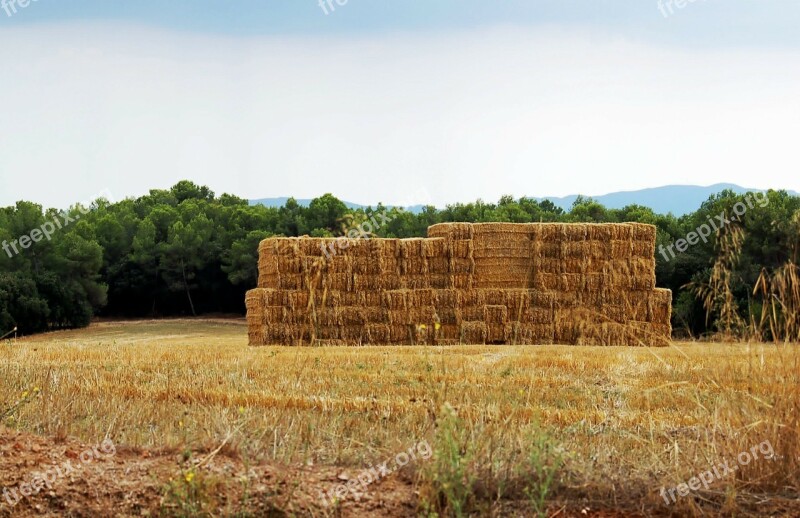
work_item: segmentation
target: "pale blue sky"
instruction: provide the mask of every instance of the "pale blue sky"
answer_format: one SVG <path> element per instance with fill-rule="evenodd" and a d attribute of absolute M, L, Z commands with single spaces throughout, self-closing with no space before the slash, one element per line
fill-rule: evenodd
<path fill-rule="evenodd" d="M 0 117 L 0 206 L 23 198 L 58 207 L 108 189 L 118 198 L 169 186 L 183 177 L 249 198 L 280 196 L 313 197 L 329 191 L 353 202 L 436 203 L 528 195 L 598 194 L 667 184 L 732 182 L 751 187 L 800 189 L 796 137 L 800 132 L 800 2 L 771 0 L 699 0 L 691 2 L 636 0 L 418 1 L 350 0 L 326 14 L 316 0 L 159 0 L 39 0 L 23 6 L 0 8 L 0 77 L 5 95 Z"/>

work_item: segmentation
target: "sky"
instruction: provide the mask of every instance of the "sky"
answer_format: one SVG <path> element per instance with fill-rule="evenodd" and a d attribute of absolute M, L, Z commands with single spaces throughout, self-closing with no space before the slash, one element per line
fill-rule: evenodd
<path fill-rule="evenodd" d="M 527 196 L 595 195 L 672 184 L 735 183 L 746 187 L 800 189 L 797 137 L 800 133 L 800 5 L 795 0 L 424 0 L 263 0 L 136 0 L 22 0 L 0 0 L 0 206 L 24 199 L 57 208 L 103 194 L 116 200 L 188 180 L 249 199 L 286 196 L 311 198 L 328 192 L 353 203 L 435 204 Z"/>

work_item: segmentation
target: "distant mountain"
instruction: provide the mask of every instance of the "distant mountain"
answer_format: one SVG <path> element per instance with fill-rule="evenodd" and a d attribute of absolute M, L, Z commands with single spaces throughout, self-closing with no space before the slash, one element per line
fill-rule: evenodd
<path fill-rule="evenodd" d="M 712 195 L 728 189 L 738 193 L 743 193 L 760 190 L 744 188 L 734 184 L 721 183 L 709 186 L 673 185 L 634 191 L 625 191 L 590 197 L 608 208 L 619 209 L 629 205 L 636 204 L 651 208 L 657 213 L 665 214 L 670 212 L 677 216 L 693 212 Z M 578 195 L 571 195 L 563 197 L 555 197 L 533 198 L 539 201 L 546 199 L 551 201 L 556 205 L 566 210 L 570 209 Z M 272 207 L 279 207 L 284 205 L 289 198 L 268 198 L 250 201 L 251 205 L 260 204 Z M 422 204 L 406 208 L 412 212 L 417 213 L 422 210 Z M 366 206 L 344 201 L 350 209 L 362 208 Z M 297 202 L 302 206 L 308 206 L 311 200 L 298 198 Z M 789 191 L 793 195 L 798 196 L 797 192 Z"/>

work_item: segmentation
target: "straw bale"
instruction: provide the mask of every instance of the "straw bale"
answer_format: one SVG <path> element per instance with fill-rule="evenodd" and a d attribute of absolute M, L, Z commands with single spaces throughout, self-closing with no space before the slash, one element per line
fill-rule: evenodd
<path fill-rule="evenodd" d="M 401 286 L 406 289 L 412 290 L 432 288 L 431 281 L 431 276 L 423 274 L 411 274 L 400 277 Z M 443 289 L 446 285 L 442 285 L 438 286 Z"/>
<path fill-rule="evenodd" d="M 612 238 L 612 231 L 610 226 L 606 224 L 587 224 L 587 239 L 594 241 L 603 242 L 609 242 Z"/>
<path fill-rule="evenodd" d="M 531 263 L 531 270 L 535 273 L 543 273 L 558 274 L 562 273 L 563 261 L 559 258 L 533 257 Z"/>
<path fill-rule="evenodd" d="M 447 274 L 451 271 L 450 267 L 451 259 L 445 256 L 439 257 L 431 257 L 427 259 L 428 265 L 428 272 L 431 274 Z"/>
<path fill-rule="evenodd" d="M 475 306 L 469 306 L 461 307 L 462 322 L 475 321 L 484 321 L 485 316 L 484 311 L 484 305 L 477 305 Z"/>
<path fill-rule="evenodd" d="M 658 288 L 649 293 L 650 298 L 649 311 L 650 316 L 649 321 L 655 325 L 670 326 L 672 306 L 672 294 L 671 290 Z"/>
<path fill-rule="evenodd" d="M 353 290 L 358 291 L 393 290 L 398 289 L 402 286 L 402 277 L 396 274 L 364 275 L 354 274 L 352 284 Z"/>
<path fill-rule="evenodd" d="M 485 344 L 487 339 L 488 331 L 486 324 L 482 322 L 463 322 L 461 328 L 461 342 L 467 344 Z"/>
<path fill-rule="evenodd" d="M 473 225 L 470 223 L 440 223 L 428 227 L 427 235 L 431 238 L 441 237 L 444 238 L 449 238 L 453 240 L 471 240 L 473 237 Z"/>
<path fill-rule="evenodd" d="M 450 286 L 455 289 L 464 290 L 471 290 L 473 287 L 473 276 L 470 274 L 451 274 L 450 277 Z"/>
<path fill-rule="evenodd" d="M 563 241 L 562 246 L 561 257 L 567 260 L 572 259 L 583 260 L 589 256 L 591 251 L 590 242 L 586 241 Z"/>
<path fill-rule="evenodd" d="M 632 240 L 615 240 L 617 239 L 611 241 L 610 255 L 611 259 L 616 260 L 627 260 L 632 256 L 633 252 Z"/>
<path fill-rule="evenodd" d="M 434 294 L 435 305 L 438 307 L 450 307 L 455 308 L 458 303 L 459 297 L 459 292 L 454 289 L 435 289 Z"/>
<path fill-rule="evenodd" d="M 398 249 L 400 257 L 406 258 L 413 257 L 417 258 L 420 257 L 424 257 L 423 252 L 425 238 L 408 238 L 400 240 Z"/>
<path fill-rule="evenodd" d="M 382 323 L 372 323 L 365 326 L 364 338 L 366 342 L 373 344 L 385 344 L 390 342 L 390 326 Z"/>
<path fill-rule="evenodd" d="M 409 325 L 413 323 L 411 312 L 407 309 L 400 309 L 398 310 L 387 310 L 387 319 L 390 325 Z"/>
<path fill-rule="evenodd" d="M 463 320 L 461 309 L 453 306 L 445 306 L 441 307 L 436 307 L 436 316 L 438 320 L 441 324 L 460 324 Z"/>
<path fill-rule="evenodd" d="M 574 274 L 583 274 L 586 270 L 587 261 L 586 258 L 566 258 L 562 260 L 561 259 L 562 265 L 561 273 Z"/>
<path fill-rule="evenodd" d="M 293 310 L 304 310 L 308 308 L 309 304 L 309 291 L 288 291 L 284 292 L 286 297 L 285 304 L 289 306 Z"/>
<path fill-rule="evenodd" d="M 560 289 L 560 279 L 562 274 L 556 274 L 539 272 L 534 274 L 532 284 L 535 289 L 546 291 L 554 291 Z"/>
<path fill-rule="evenodd" d="M 389 339 L 390 343 L 405 343 L 407 344 L 412 342 L 413 334 L 413 326 L 402 324 L 389 324 Z"/>
<path fill-rule="evenodd" d="M 355 257 L 352 262 L 351 271 L 355 274 L 363 274 L 376 275 L 382 273 L 382 265 L 379 257 L 375 256 L 371 256 L 369 257 Z"/>
<path fill-rule="evenodd" d="M 452 287 L 451 280 L 451 276 L 448 274 L 428 274 L 428 287 L 435 289 L 447 289 Z"/>
<path fill-rule="evenodd" d="M 570 310 L 557 310 L 553 325 L 554 333 L 554 342 L 561 344 L 571 345 L 576 343 L 581 333 L 574 312 Z"/>
<path fill-rule="evenodd" d="M 390 310 L 406 310 L 408 307 L 408 290 L 404 290 L 389 290 L 382 292 L 382 306 Z"/>
<path fill-rule="evenodd" d="M 575 292 L 584 290 L 585 286 L 584 276 L 579 273 L 564 273 L 560 275 L 559 286 L 559 290 L 567 292 Z"/>
<path fill-rule="evenodd" d="M 473 257 L 477 260 L 482 259 L 503 259 L 507 258 L 520 259 L 529 259 L 534 257 L 534 245 L 526 241 L 524 245 L 486 246 L 480 246 L 476 243 L 473 253 Z"/>
<path fill-rule="evenodd" d="M 639 223 L 629 223 L 632 230 L 632 239 L 635 241 L 642 241 L 655 243 L 657 230 L 654 225 Z"/>
<path fill-rule="evenodd" d="M 529 231 L 526 225 L 514 223 L 494 222 L 489 222 L 485 223 L 473 223 L 474 239 L 481 239 L 482 235 L 491 234 L 518 234 L 527 235 Z"/>
<path fill-rule="evenodd" d="M 460 338 L 460 332 L 461 326 L 459 325 L 442 323 L 436 333 L 436 343 L 440 345 L 442 340 L 454 341 L 458 341 Z"/>
<path fill-rule="evenodd" d="M 393 256 L 380 256 L 378 259 L 378 263 L 380 266 L 380 274 L 390 274 L 397 275 L 401 274 L 400 267 L 401 259 L 397 257 Z"/>
<path fill-rule="evenodd" d="M 484 308 L 484 316 L 483 320 L 488 324 L 505 324 L 508 319 L 508 313 L 506 305 L 486 305 Z"/>
<path fill-rule="evenodd" d="M 493 324 L 487 325 L 487 335 L 486 339 L 487 343 L 491 343 L 495 344 L 500 343 L 504 343 L 508 341 L 508 332 L 510 325 L 504 323 L 502 324 Z"/>
<path fill-rule="evenodd" d="M 469 258 L 473 257 L 474 249 L 474 240 L 455 240 L 450 243 L 450 251 L 451 257 L 465 258 Z"/>
<path fill-rule="evenodd" d="M 655 241 L 649 241 L 634 240 L 632 243 L 632 253 L 633 257 L 640 258 L 653 258 L 655 255 Z"/>
<path fill-rule="evenodd" d="M 300 255 L 299 244 L 299 240 L 296 238 L 273 238 L 274 242 L 273 249 L 276 255 L 281 256 L 296 257 Z"/>
<path fill-rule="evenodd" d="M 588 236 L 588 224 L 575 223 L 573 224 L 565 224 L 562 233 L 564 242 L 581 242 L 586 240 Z"/>
<path fill-rule="evenodd" d="M 420 290 L 407 291 L 407 301 L 408 307 L 429 306 L 433 306 L 435 302 L 435 293 L 433 289 L 420 289 Z"/>
<path fill-rule="evenodd" d="M 554 321 L 554 312 L 552 308 L 538 307 L 529 307 L 523 314 L 522 322 L 530 324 L 552 324 Z"/>
<path fill-rule="evenodd" d="M 649 292 L 630 292 L 625 295 L 620 302 L 625 307 L 626 319 L 634 321 L 651 321 L 650 301 L 651 299 Z"/>
<path fill-rule="evenodd" d="M 259 274 L 258 287 L 261 288 L 268 288 L 275 289 L 279 288 L 279 275 L 275 274 L 269 275 Z"/>
<path fill-rule="evenodd" d="M 507 294 L 506 290 L 493 288 L 495 289 L 481 289 L 482 295 L 481 299 L 483 304 L 490 305 L 505 305 L 507 298 Z"/>
<path fill-rule="evenodd" d="M 367 323 L 367 321 L 364 309 L 360 307 L 346 306 L 339 308 L 341 315 L 341 320 L 344 325 L 363 325 Z"/>
<path fill-rule="evenodd" d="M 564 240 L 565 234 L 565 224 L 559 223 L 544 223 L 540 225 L 541 227 L 540 239 L 544 243 L 559 243 Z"/>
<path fill-rule="evenodd" d="M 529 290 L 529 294 L 531 307 L 548 308 L 553 308 L 555 301 L 555 295 L 551 293 L 545 293 L 540 291 L 534 290 Z"/>
<path fill-rule="evenodd" d="M 573 309 L 581 307 L 583 304 L 583 294 L 579 292 L 566 292 L 556 291 L 552 293 L 554 300 L 553 308 L 557 310 L 560 309 Z"/>
<path fill-rule="evenodd" d="M 340 338 L 345 341 L 346 344 L 354 344 L 361 345 L 363 341 L 363 336 L 365 332 L 365 327 L 362 325 L 343 325 L 340 329 Z"/>
<path fill-rule="evenodd" d="M 422 240 L 422 255 L 429 258 L 434 257 L 443 257 L 447 256 L 448 246 L 447 240 L 443 238 L 429 238 Z"/>
<path fill-rule="evenodd" d="M 269 255 L 262 253 L 260 256 L 258 266 L 259 272 L 268 275 L 275 274 L 279 274 L 279 256 L 270 254 Z"/>
<path fill-rule="evenodd" d="M 484 290 L 475 289 L 473 290 L 456 290 L 457 304 L 459 307 L 474 306 L 483 306 L 486 302 Z"/>
<path fill-rule="evenodd" d="M 609 228 L 611 232 L 611 240 L 617 240 L 630 241 L 633 237 L 633 228 L 630 224 L 626 224 L 609 224 Z"/>
<path fill-rule="evenodd" d="M 400 262 L 400 270 L 403 275 L 412 274 L 427 274 L 428 270 L 427 259 L 422 255 L 416 256 L 404 257 Z"/>
<path fill-rule="evenodd" d="M 351 273 L 328 273 L 324 276 L 323 283 L 324 287 L 331 290 L 344 291 L 353 291 L 354 277 Z"/>
<path fill-rule="evenodd" d="M 277 288 L 285 290 L 298 290 L 303 288 L 303 276 L 300 274 L 279 274 Z"/>
<path fill-rule="evenodd" d="M 467 258 L 453 257 L 450 261 L 450 272 L 455 274 L 470 273 L 474 273 L 475 267 L 475 261 L 471 258 Z"/>
<path fill-rule="evenodd" d="M 381 307 L 383 302 L 382 291 L 362 291 L 357 293 L 361 294 L 361 299 L 358 303 L 366 307 Z"/>
<path fill-rule="evenodd" d="M 538 246 L 539 257 L 543 258 L 556 259 L 562 259 L 562 241 L 542 241 Z"/>

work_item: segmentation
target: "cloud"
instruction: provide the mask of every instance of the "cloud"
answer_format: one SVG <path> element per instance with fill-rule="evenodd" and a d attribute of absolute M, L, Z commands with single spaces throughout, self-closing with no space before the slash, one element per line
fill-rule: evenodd
<path fill-rule="evenodd" d="M 25 26 L 0 32 L 0 44 L 4 50 L 4 93 L 0 133 L 0 206 L 22 198 L 60 207 L 107 188 L 118 198 L 167 187 L 184 178 L 248 198 L 279 196 L 313 197 L 328 192 L 358 203 L 405 202 L 412 198 L 437 204 L 481 198 L 493 201 L 503 194 L 540 196 L 579 193 L 595 194 L 675 183 L 708 184 L 726 181 L 759 188 L 780 187 L 800 190 L 794 138 L 800 131 L 800 75 L 797 51 L 761 49 L 679 49 L 619 39 L 600 32 L 503 26 L 467 31 L 339 37 L 222 37 L 153 30 L 136 25 L 68 24 Z"/>

